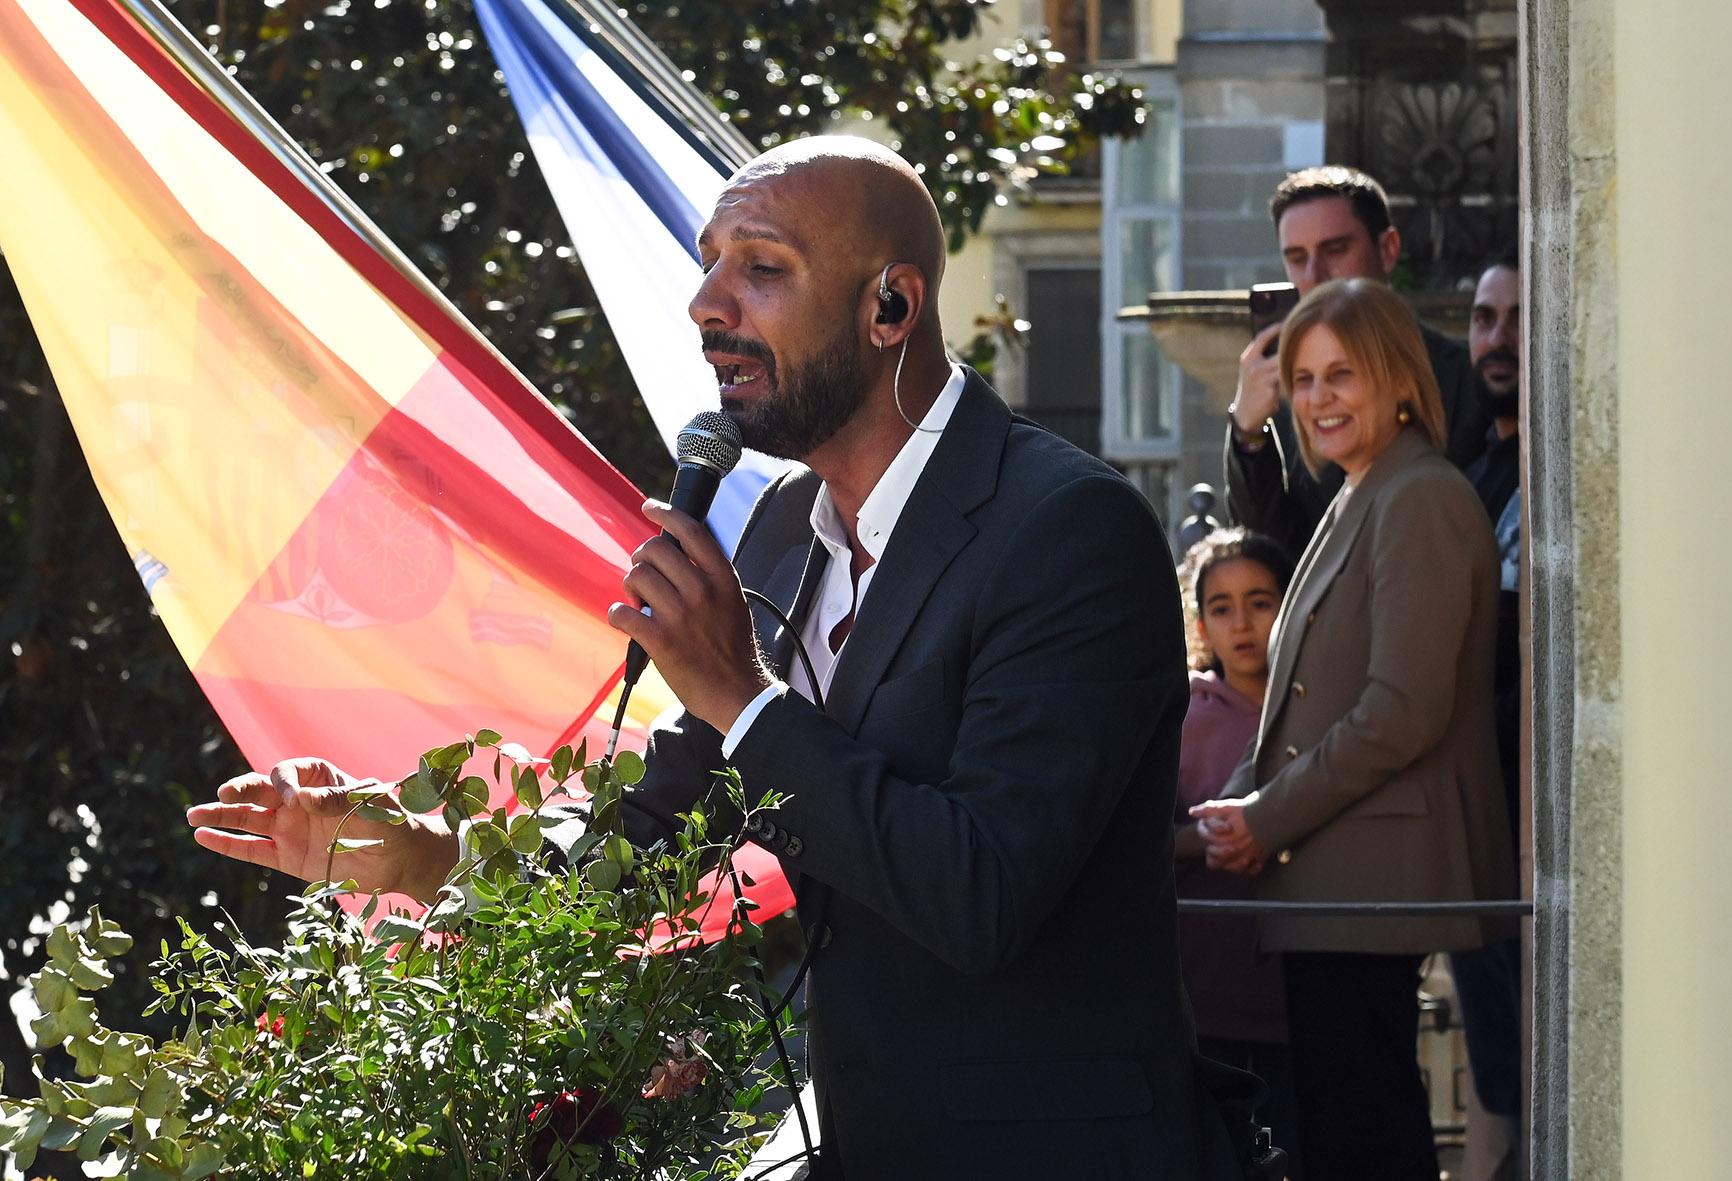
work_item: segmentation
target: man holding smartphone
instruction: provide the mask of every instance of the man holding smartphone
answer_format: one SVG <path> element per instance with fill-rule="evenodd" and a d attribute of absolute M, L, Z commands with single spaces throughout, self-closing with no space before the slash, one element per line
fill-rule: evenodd
<path fill-rule="evenodd" d="M 1320 480 L 1313 478 L 1300 459 L 1289 411 L 1282 400 L 1274 346 L 1281 326 L 1279 320 L 1258 331 L 1240 357 L 1240 371 L 1225 448 L 1224 465 L 1228 506 L 1236 522 L 1278 538 L 1297 559 L 1341 484 L 1341 471 L 1331 467 Z M 1398 262 L 1401 246 L 1399 231 L 1392 225 L 1386 193 L 1374 178 L 1353 168 L 1326 166 L 1290 173 L 1275 190 L 1270 206 L 1287 275 L 1301 297 L 1326 280 L 1357 277 L 1387 280 Z M 1443 399 L 1450 460 L 1463 469 L 1484 453 L 1488 420 L 1475 391 L 1474 370 L 1465 344 L 1422 325 L 1422 332 Z"/>

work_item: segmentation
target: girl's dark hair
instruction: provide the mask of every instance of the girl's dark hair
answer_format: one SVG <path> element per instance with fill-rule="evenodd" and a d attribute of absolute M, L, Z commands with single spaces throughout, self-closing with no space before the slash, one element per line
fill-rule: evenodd
<path fill-rule="evenodd" d="M 1284 598 L 1293 575 L 1293 565 L 1284 547 L 1271 536 L 1240 527 L 1215 530 L 1191 547 L 1186 554 L 1182 568 L 1191 592 L 1188 613 L 1194 612 L 1193 619 L 1202 617 L 1204 609 L 1206 579 L 1213 568 L 1229 560 L 1247 559 L 1262 565 L 1273 577 Z M 1211 652 L 1204 648 L 1194 626 L 1187 629 L 1192 667 L 1200 671 L 1215 668 L 1218 663 Z"/>

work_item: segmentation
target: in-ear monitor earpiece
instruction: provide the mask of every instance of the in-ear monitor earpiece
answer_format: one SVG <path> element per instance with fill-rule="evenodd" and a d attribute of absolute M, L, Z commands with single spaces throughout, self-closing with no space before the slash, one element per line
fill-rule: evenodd
<path fill-rule="evenodd" d="M 881 273 L 877 296 L 880 306 L 874 322 L 884 324 L 898 324 L 908 315 L 908 304 L 904 296 L 888 287 L 887 277 L 893 263 L 886 265 Z"/>

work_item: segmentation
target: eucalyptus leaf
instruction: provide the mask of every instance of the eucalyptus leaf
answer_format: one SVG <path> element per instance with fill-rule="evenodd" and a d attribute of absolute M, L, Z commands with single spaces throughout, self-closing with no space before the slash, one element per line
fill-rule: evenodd
<path fill-rule="evenodd" d="M 619 885 L 623 874 L 618 863 L 607 860 L 597 860 L 589 863 L 584 867 L 584 876 L 597 890 L 612 891 Z"/>
<path fill-rule="evenodd" d="M 519 868 L 514 854 L 508 846 L 488 858 L 483 867 L 483 873 L 491 878 L 501 878 L 514 875 Z"/>
<path fill-rule="evenodd" d="M 45 943 L 46 952 L 52 962 L 68 970 L 81 956 L 77 937 L 66 925 L 58 925 L 49 934 Z"/>
<path fill-rule="evenodd" d="M 509 835 L 494 821 L 490 819 L 476 822 L 469 830 L 468 839 L 471 845 L 480 856 L 489 857 L 507 848 L 509 844 Z"/>
<path fill-rule="evenodd" d="M 382 944 L 414 942 L 421 937 L 425 929 L 420 922 L 398 915 L 388 915 L 375 923 L 372 932 L 372 937 Z"/>
<path fill-rule="evenodd" d="M 132 1108 L 122 1107 L 106 1107 L 95 1112 L 78 1142 L 77 1153 L 82 1160 L 93 1160 L 102 1153 L 107 1138 L 110 1134 L 130 1125 L 133 1119 L 134 1112 Z"/>
<path fill-rule="evenodd" d="M 632 845 L 622 836 L 615 835 L 607 838 L 604 845 L 603 855 L 607 860 L 620 866 L 621 870 L 629 872 L 635 863 L 635 855 Z"/>
<path fill-rule="evenodd" d="M 57 1116 L 52 1116 L 48 1127 L 38 1142 L 41 1148 L 51 1151 L 64 1151 L 73 1145 L 85 1129 L 83 1124 Z"/>
<path fill-rule="evenodd" d="M 532 856 L 540 851 L 542 843 L 541 829 L 535 816 L 525 813 L 521 813 L 512 817 L 509 829 L 511 846 L 516 852 L 525 856 Z"/>
<path fill-rule="evenodd" d="M 225 1160 L 222 1150 L 214 1144 L 201 1143 L 194 1146 L 188 1154 L 182 1175 L 189 1181 L 195 1181 L 214 1174 L 223 1167 Z"/>
<path fill-rule="evenodd" d="M 161 1161 L 167 1169 L 177 1171 L 183 1168 L 186 1161 L 185 1149 L 178 1139 L 164 1135 L 159 1135 L 148 1142 L 147 1150 Z"/>
<path fill-rule="evenodd" d="M 98 933 L 93 940 L 95 950 L 105 958 L 116 958 L 127 954 L 133 946 L 133 940 L 131 936 L 107 923 L 107 929 Z"/>
<path fill-rule="evenodd" d="M 100 958 L 80 956 L 68 966 L 68 974 L 73 984 L 81 991 L 95 991 L 113 983 L 114 975 Z"/>
<path fill-rule="evenodd" d="M 178 1106 L 181 1099 L 180 1091 L 172 1076 L 166 1070 L 154 1069 L 147 1077 L 138 1098 L 138 1110 L 151 1119 L 162 1119 L 173 1107 Z"/>
<path fill-rule="evenodd" d="M 51 1013 L 57 1011 L 77 996 L 77 990 L 70 977 L 61 969 L 49 965 L 32 978 L 34 995 L 39 1008 L 45 1012 Z"/>
<path fill-rule="evenodd" d="M 516 798 L 523 807 L 531 809 L 538 808 L 542 805 L 544 797 L 541 783 L 533 767 L 526 766 L 519 769 L 515 776 L 515 790 Z"/>
<path fill-rule="evenodd" d="M 436 768 L 453 773 L 461 768 L 469 756 L 470 751 L 466 742 L 456 742 L 428 753 L 427 760 Z"/>
<path fill-rule="evenodd" d="M 332 842 L 329 849 L 336 854 L 343 854 L 377 850 L 385 843 L 379 839 L 354 839 L 340 838 Z"/>
<path fill-rule="evenodd" d="M 46 1012 L 31 1020 L 30 1024 L 32 1039 L 37 1047 L 45 1049 L 60 1046 L 67 1035 L 62 1026 L 58 1011 Z"/>
<path fill-rule="evenodd" d="M 410 776 L 401 783 L 399 793 L 399 801 L 409 813 L 424 814 L 439 806 L 442 801 L 441 795 L 423 775 L 418 773 Z"/>
<path fill-rule="evenodd" d="M 644 776 L 646 768 L 642 758 L 636 751 L 620 751 L 613 762 L 613 773 L 620 783 L 628 786 L 637 784 Z"/>
<path fill-rule="evenodd" d="M 464 779 L 461 784 L 461 806 L 470 817 L 487 810 L 490 800 L 491 792 L 485 780 L 478 776 L 471 776 Z"/>

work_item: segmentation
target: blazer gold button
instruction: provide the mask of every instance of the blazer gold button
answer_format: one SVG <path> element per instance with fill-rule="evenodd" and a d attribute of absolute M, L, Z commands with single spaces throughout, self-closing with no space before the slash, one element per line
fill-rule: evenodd
<path fill-rule="evenodd" d="M 1316 617 L 1316 611 L 1309 611 L 1306 617 L 1306 622 L 1308 625 L 1314 622 Z"/>
<path fill-rule="evenodd" d="M 1298 759 L 1300 752 L 1295 746 L 1290 745 L 1285 748 L 1283 753 L 1288 760 Z"/>
<path fill-rule="evenodd" d="M 1306 689 L 1302 682 L 1294 682 L 1292 689 L 1293 694 L 1298 697 L 1303 698 L 1306 694 Z"/>
<path fill-rule="evenodd" d="M 1285 865 L 1291 862 L 1292 855 L 1290 850 L 1283 850 L 1278 853 L 1276 859 L 1279 864 Z"/>

